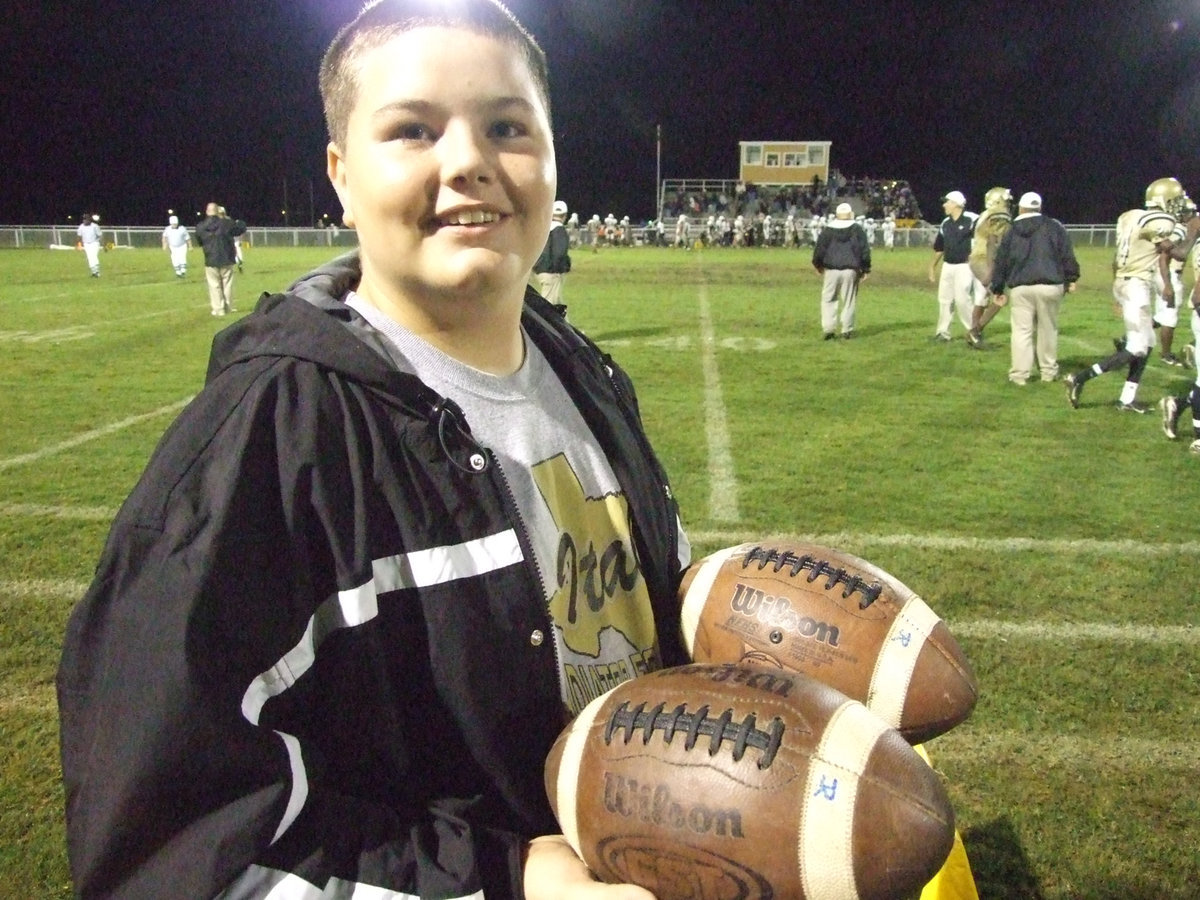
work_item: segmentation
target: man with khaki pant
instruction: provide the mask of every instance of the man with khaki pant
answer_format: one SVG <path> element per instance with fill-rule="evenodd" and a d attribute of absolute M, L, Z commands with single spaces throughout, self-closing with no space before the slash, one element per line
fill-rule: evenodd
<path fill-rule="evenodd" d="M 1042 198 L 1036 192 L 1026 192 L 1018 200 L 1018 214 L 997 248 L 990 289 L 1001 304 L 1007 291 L 1011 314 L 1011 366 L 1008 376 L 1011 383 L 1025 385 L 1033 374 L 1035 364 L 1043 382 L 1055 381 L 1058 376 L 1057 346 L 1059 310 L 1064 293 L 1074 292 L 1080 269 L 1067 232 L 1060 222 L 1042 214 Z"/>

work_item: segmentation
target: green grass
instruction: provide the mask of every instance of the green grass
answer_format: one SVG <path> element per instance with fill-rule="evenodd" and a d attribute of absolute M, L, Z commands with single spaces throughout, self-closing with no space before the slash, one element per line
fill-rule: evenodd
<path fill-rule="evenodd" d="M 983 696 L 972 719 L 928 747 L 951 792 L 983 898 L 1191 898 L 1200 875 L 1198 646 L 1195 589 L 1200 461 L 1162 436 L 1157 417 L 1117 413 L 1118 373 L 1088 383 L 1081 410 L 1069 409 L 1062 384 L 1009 385 L 1006 313 L 991 325 L 988 351 L 931 343 L 937 303 L 925 275 L 930 251 L 876 249 L 875 272 L 862 289 L 856 341 L 821 342 L 817 280 L 804 250 L 576 251 L 566 290 L 571 316 L 634 375 L 648 428 L 671 474 L 698 556 L 744 538 L 772 534 L 819 535 L 886 568 L 914 588 L 955 628 L 979 675 Z M 105 253 L 101 279 L 88 279 L 82 254 L 13 250 L 0 255 L 0 422 L 0 847 L 0 896 L 68 897 L 53 685 L 63 625 L 97 558 L 111 514 L 129 491 L 176 405 L 200 389 L 211 336 L 229 320 L 210 317 L 200 269 L 180 283 L 156 250 Z M 1110 310 L 1109 251 L 1080 249 L 1084 278 L 1061 315 L 1060 363 L 1064 374 L 1107 355 L 1122 325 Z M 240 316 L 261 291 L 276 289 L 328 256 L 328 251 L 252 249 L 236 288 Z M 703 354 L 714 363 L 728 435 L 734 489 L 713 508 Z M 1144 376 L 1140 400 L 1186 389 L 1194 375 L 1153 360 Z M 1029 626 L 1008 636 L 988 628 L 995 621 Z M 1086 625 L 1118 626 L 1107 637 L 1081 629 Z"/>

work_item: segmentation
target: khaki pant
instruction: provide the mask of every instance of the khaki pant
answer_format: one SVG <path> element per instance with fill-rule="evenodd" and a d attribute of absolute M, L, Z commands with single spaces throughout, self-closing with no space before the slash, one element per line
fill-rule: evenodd
<path fill-rule="evenodd" d="M 563 289 L 565 278 L 564 273 L 540 273 L 535 276 L 540 287 L 540 292 L 547 301 L 554 304 L 563 304 Z"/>
<path fill-rule="evenodd" d="M 206 266 L 205 273 L 209 296 L 211 311 L 213 315 L 222 316 L 233 309 L 232 292 L 234 270 L 232 266 L 218 267 Z"/>
<path fill-rule="evenodd" d="M 1058 315 L 1064 293 L 1064 285 L 1025 285 L 1009 288 L 1011 326 L 1011 368 L 1008 376 L 1010 381 L 1024 383 L 1030 378 L 1035 361 L 1042 381 L 1054 381 L 1058 375 L 1057 349 L 1058 337 Z"/>
<path fill-rule="evenodd" d="M 857 271 L 852 269 L 826 269 L 823 278 L 821 301 L 821 319 L 822 329 L 825 334 L 835 334 L 840 319 L 842 335 L 849 334 L 854 331 L 856 319 L 856 304 L 859 276 Z M 839 298 L 841 305 L 839 316 Z"/>

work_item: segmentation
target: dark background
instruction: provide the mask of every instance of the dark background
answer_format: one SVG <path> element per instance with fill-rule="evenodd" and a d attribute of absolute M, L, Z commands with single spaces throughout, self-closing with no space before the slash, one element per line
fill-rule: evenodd
<path fill-rule="evenodd" d="M 1084 3 L 768 0 L 513 0 L 508 4 L 544 45 L 550 57 L 561 197 L 584 217 L 611 212 L 641 221 L 655 215 L 656 125 L 662 125 L 662 176 L 669 178 L 736 178 L 739 140 L 830 140 L 832 166 L 846 175 L 909 180 L 928 219 L 940 218 L 939 196 L 959 188 L 978 211 L 984 191 L 996 184 L 1043 193 L 1047 213 L 1069 222 L 1111 222 L 1124 208 L 1140 205 L 1148 182 L 1172 174 L 1200 196 L 1200 4 L 1195 0 Z M 0 12 L 0 78 L 2 97 L 0 223 L 76 222 L 81 213 L 98 211 L 109 224 L 159 224 L 173 208 L 188 222 L 211 198 L 254 225 L 284 225 L 285 191 L 288 224 L 310 224 L 310 214 L 341 217 L 324 172 L 325 135 L 315 77 L 320 55 L 338 28 L 359 10 L 360 0 L 277 0 L 177 3 L 14 0 Z"/>

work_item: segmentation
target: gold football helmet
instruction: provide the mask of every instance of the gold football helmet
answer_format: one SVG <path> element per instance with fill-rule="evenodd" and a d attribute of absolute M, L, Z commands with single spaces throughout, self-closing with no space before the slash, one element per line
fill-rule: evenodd
<path fill-rule="evenodd" d="M 1177 217 L 1183 212 L 1185 202 L 1188 198 L 1181 183 L 1173 177 L 1165 177 L 1154 180 L 1147 188 L 1145 195 L 1145 208 L 1157 208 Z"/>
<path fill-rule="evenodd" d="M 1008 210 L 1013 199 L 1010 189 L 998 186 L 986 191 L 984 198 L 984 209 L 999 209 Z"/>

